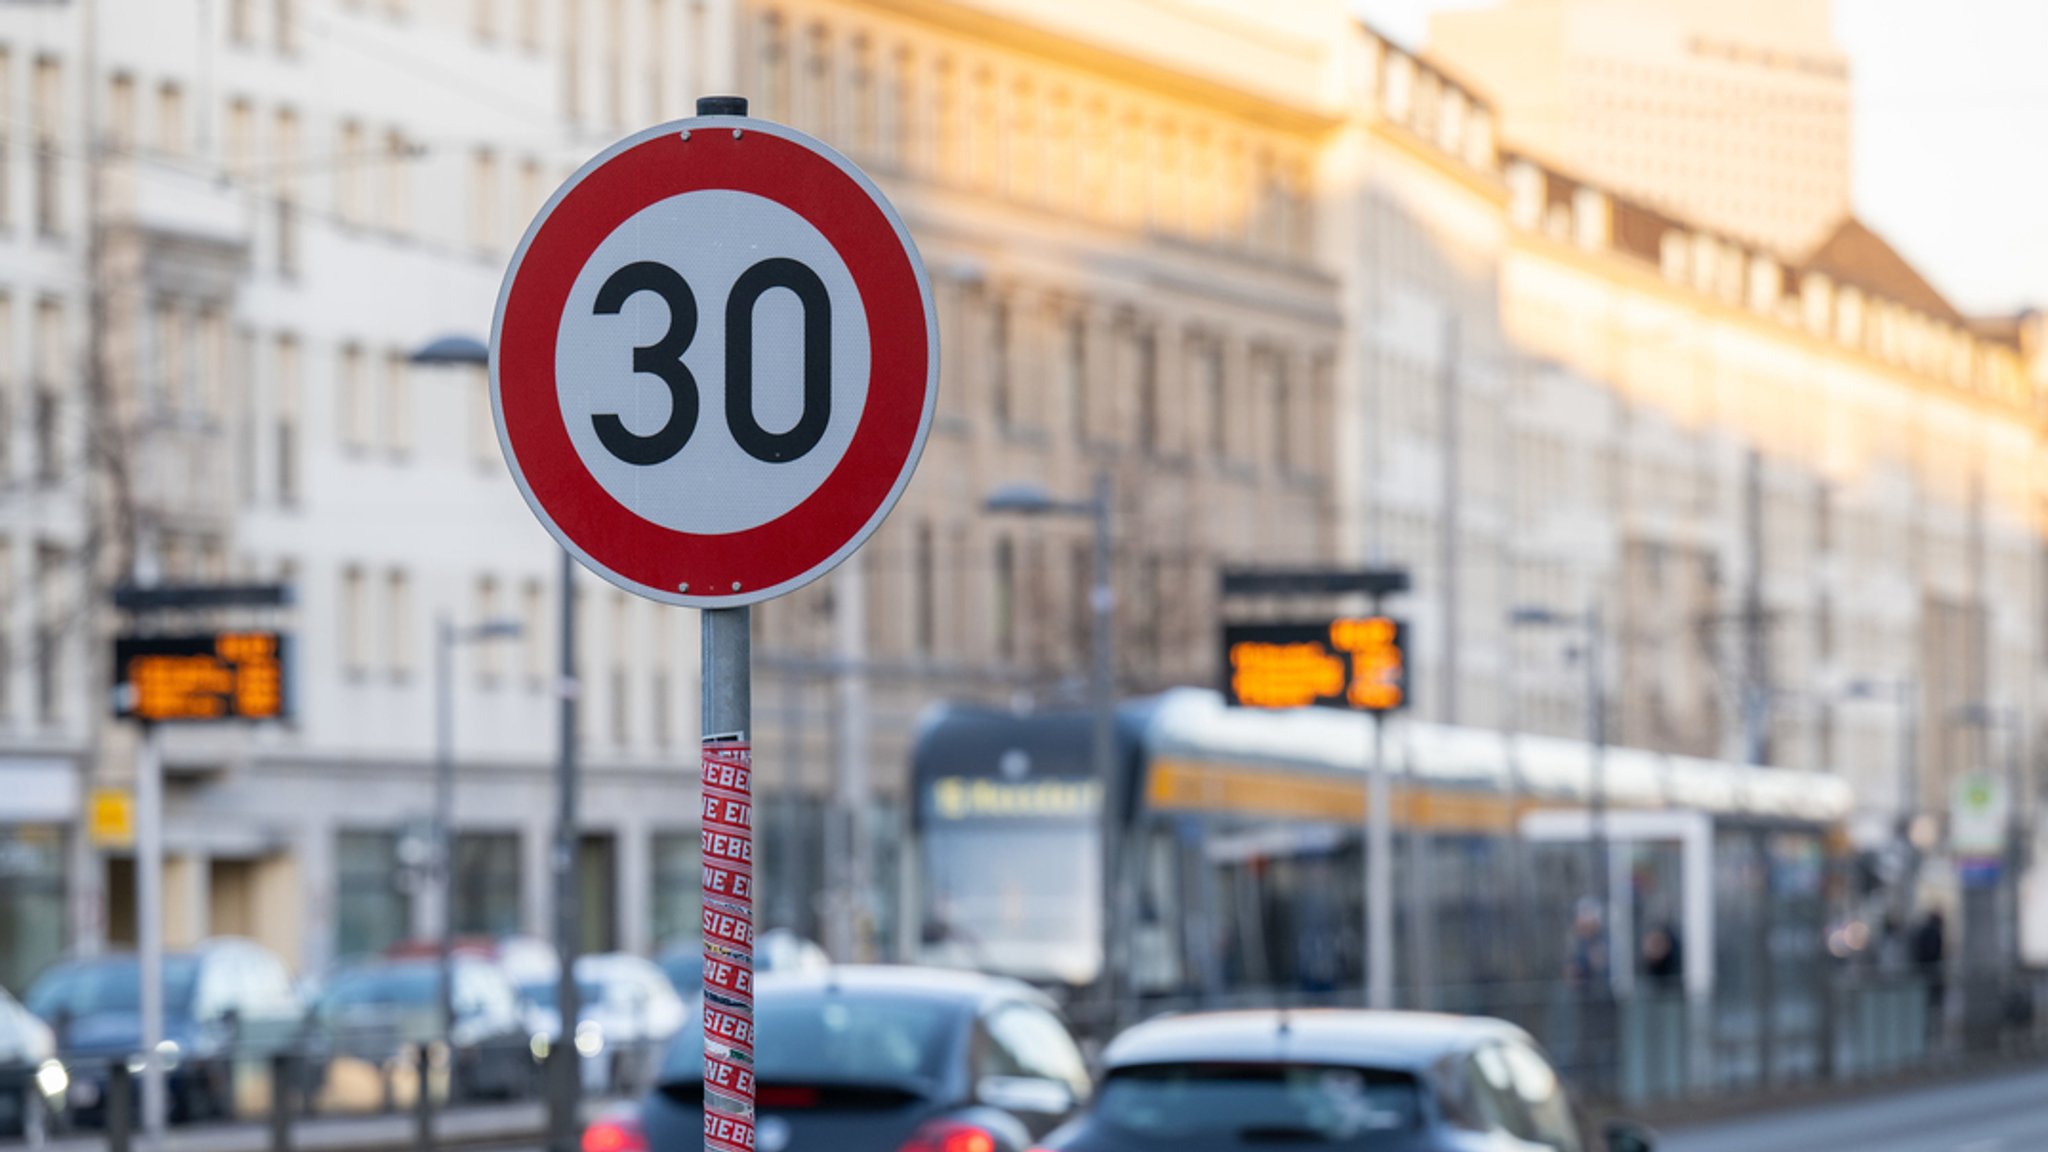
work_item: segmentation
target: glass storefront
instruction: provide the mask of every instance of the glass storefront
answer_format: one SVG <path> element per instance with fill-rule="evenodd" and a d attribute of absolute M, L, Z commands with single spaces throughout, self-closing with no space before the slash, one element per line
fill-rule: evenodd
<path fill-rule="evenodd" d="M 336 841 L 337 913 L 335 952 L 338 959 L 380 952 L 408 937 L 411 923 L 411 897 L 404 889 L 399 852 L 398 832 L 342 831 Z"/>
<path fill-rule="evenodd" d="M 53 825 L 0 826 L 0 985 L 18 994 L 43 967 L 61 957 L 65 946 L 65 833 Z"/>
<path fill-rule="evenodd" d="M 497 937 L 517 933 L 521 927 L 522 881 L 519 834 L 515 832 L 458 832 L 454 842 L 454 925 L 457 935 Z"/>

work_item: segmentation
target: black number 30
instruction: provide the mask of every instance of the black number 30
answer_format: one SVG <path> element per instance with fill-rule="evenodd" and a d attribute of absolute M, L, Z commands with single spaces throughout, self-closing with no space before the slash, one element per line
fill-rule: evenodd
<path fill-rule="evenodd" d="M 767 463 L 791 462 L 807 454 L 820 442 L 831 419 L 831 303 L 825 284 L 810 267 L 788 258 L 771 258 L 755 264 L 737 279 L 726 306 L 726 420 L 735 440 L 750 456 Z M 697 334 L 698 310 L 694 294 L 681 274 L 665 264 L 641 260 L 618 269 L 600 287 L 593 313 L 616 316 L 629 298 L 645 290 L 660 296 L 670 312 L 667 330 L 655 343 L 634 348 L 634 373 L 653 375 L 667 385 L 672 401 L 670 417 L 661 428 L 645 436 L 628 430 L 615 412 L 592 415 L 593 426 L 605 448 L 622 461 L 636 465 L 661 464 L 678 454 L 694 434 L 701 407 L 698 384 L 682 358 Z M 761 296 L 778 287 L 793 292 L 803 309 L 803 406 L 795 425 L 780 433 L 763 429 L 754 412 L 754 315 Z"/>

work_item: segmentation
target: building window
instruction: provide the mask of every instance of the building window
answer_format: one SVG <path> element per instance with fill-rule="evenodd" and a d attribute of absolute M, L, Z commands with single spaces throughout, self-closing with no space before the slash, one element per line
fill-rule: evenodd
<path fill-rule="evenodd" d="M 298 21 L 297 14 L 298 0 L 275 0 L 274 11 L 275 15 L 273 31 L 276 51 L 283 54 L 295 53 L 298 48 Z"/>
<path fill-rule="evenodd" d="M 394 128 L 386 132 L 384 144 L 384 176 L 381 209 L 381 222 L 386 229 L 395 234 L 405 234 L 410 224 L 410 166 L 413 150 L 401 131 Z"/>
<path fill-rule="evenodd" d="M 472 246 L 483 252 L 495 251 L 498 239 L 498 226 L 496 208 L 498 197 L 498 162 L 495 152 L 488 148 L 478 148 L 472 158 L 471 199 L 470 221 Z"/>
<path fill-rule="evenodd" d="M 497 0 L 472 0 L 472 30 L 478 41 L 488 44 L 494 41 L 497 35 Z"/>
<path fill-rule="evenodd" d="M 480 366 L 465 370 L 469 376 L 468 389 L 471 399 L 471 443 L 473 460 L 479 467 L 492 470 L 499 462 L 499 447 L 495 423 L 491 409 L 488 372 Z"/>
<path fill-rule="evenodd" d="M 343 224 L 359 227 L 365 223 L 364 168 L 368 158 L 365 128 L 360 121 L 346 119 L 339 128 L 339 154 L 336 159 L 336 211 Z M 246 105 L 240 105 L 240 109 L 246 116 Z"/>
<path fill-rule="evenodd" d="M 403 457 L 412 450 L 412 414 L 409 385 L 409 366 L 405 352 L 395 350 L 386 352 L 383 374 L 384 379 L 383 432 L 386 449 L 394 456 Z"/>
<path fill-rule="evenodd" d="M 35 66 L 34 151 L 37 230 L 44 236 L 61 235 L 64 221 L 60 151 L 64 133 L 62 64 L 54 56 L 38 57 Z"/>
<path fill-rule="evenodd" d="M 647 0 L 647 25 L 644 37 L 647 91 L 646 118 L 651 121 L 663 120 L 670 106 L 669 62 L 676 49 L 676 43 L 672 41 L 669 25 L 669 0 Z"/>
<path fill-rule="evenodd" d="M 239 45 L 248 45 L 255 41 L 256 0 L 230 0 L 228 14 L 229 36 L 232 42 Z"/>
<path fill-rule="evenodd" d="M 632 605 L 625 593 L 615 593 L 612 598 L 609 689 L 613 743 L 623 746 L 630 742 L 630 672 L 632 637 Z"/>
<path fill-rule="evenodd" d="M 993 624 L 996 655 L 1001 662 L 1008 663 L 1014 660 L 1016 644 L 1016 606 L 1017 580 L 1015 547 L 1009 536 L 999 536 L 995 542 L 994 555 Z"/>
<path fill-rule="evenodd" d="M 937 589 L 934 531 L 929 521 L 922 521 L 916 525 L 913 549 L 913 642 L 917 655 L 929 657 L 935 650 L 936 610 L 935 598 Z"/>
<path fill-rule="evenodd" d="M 501 662 L 498 650 L 500 645 L 494 640 L 487 640 L 470 646 L 475 660 L 479 685 L 484 688 L 496 688 L 501 674 Z M 478 624 L 488 624 L 498 619 L 501 608 L 499 597 L 499 583 L 496 577 L 488 574 L 479 577 L 476 584 L 474 618 Z"/>
<path fill-rule="evenodd" d="M 36 715 L 44 725 L 55 725 L 63 719 L 63 687 L 65 676 L 65 637 L 69 629 L 70 602 L 67 595 L 70 561 L 68 553 L 60 545 L 41 543 L 36 548 L 35 605 L 36 630 L 34 660 L 36 671 Z"/>
<path fill-rule="evenodd" d="M 626 118 L 626 87 L 628 79 L 626 61 L 627 18 L 625 0 L 605 0 L 607 13 L 606 32 L 605 70 L 608 122 L 614 125 L 622 125 Z"/>
<path fill-rule="evenodd" d="M 16 350 L 13 299 L 10 293 L 0 289 L 0 489 L 14 482 L 15 456 L 13 448 L 19 405 L 17 397 L 15 363 Z M 13 602 L 9 597 L 0 599 L 0 604 Z"/>
<path fill-rule="evenodd" d="M 285 507 L 296 505 L 299 499 L 299 422 L 300 400 L 299 347 L 296 338 L 288 334 L 278 336 L 275 351 L 277 381 L 275 438 L 278 501 Z"/>
<path fill-rule="evenodd" d="M 1139 328 L 1131 334 L 1134 380 L 1136 393 L 1138 448 L 1146 455 L 1156 455 L 1168 446 L 1163 427 L 1165 415 L 1161 405 L 1156 334 L 1149 328 Z"/>
<path fill-rule="evenodd" d="M 187 128 L 187 115 L 183 89 L 178 83 L 166 81 L 159 86 L 157 128 L 155 143 L 159 151 L 168 156 L 182 156 L 188 151 Z"/>
<path fill-rule="evenodd" d="M 685 949 L 694 951 L 700 948 L 701 882 L 700 836 L 697 830 L 656 833 L 649 837 L 651 854 L 651 937 L 660 952 Z"/>
<path fill-rule="evenodd" d="M 462 832 L 454 835 L 452 916 L 455 932 L 462 935 L 502 937 L 519 930 L 523 888 L 519 836 L 517 832 Z"/>
<path fill-rule="evenodd" d="M 285 108 L 277 110 L 275 122 L 275 141 L 272 159 L 277 227 L 277 267 L 280 274 L 289 277 L 298 274 L 300 263 L 299 209 L 297 176 L 298 156 L 298 119 L 295 111 Z"/>
<path fill-rule="evenodd" d="M 337 395 L 342 444 L 347 450 L 361 451 L 369 446 L 371 421 L 369 388 L 366 376 L 365 354 L 361 344 L 348 343 L 340 349 L 337 373 Z"/>
<path fill-rule="evenodd" d="M 342 576 L 339 625 L 344 671 L 351 676 L 361 676 L 369 667 L 371 641 L 368 614 L 366 578 L 361 567 L 351 566 L 344 569 Z"/>
<path fill-rule="evenodd" d="M 12 145 L 16 135 L 16 106 L 14 98 L 14 56 L 6 46 L 0 46 L 0 228 L 11 228 L 14 219 L 12 189 L 13 184 Z"/>
<path fill-rule="evenodd" d="M 114 75 L 110 81 L 107 120 L 108 145 L 116 155 L 125 155 L 136 150 L 139 143 L 139 117 L 135 77 L 130 73 L 122 72 Z"/>
<path fill-rule="evenodd" d="M 518 38 L 520 47 L 528 51 L 537 51 L 541 46 L 541 0 L 517 0 L 519 13 Z"/>
<path fill-rule="evenodd" d="M 1297 463 L 1294 455 L 1296 444 L 1296 410 L 1298 401 L 1288 363 L 1280 353 L 1269 350 L 1265 357 L 1265 366 L 1272 398 L 1273 438 L 1274 463 L 1277 468 L 1284 471 L 1293 471 Z"/>
<path fill-rule="evenodd" d="M 385 592 L 386 661 L 389 672 L 394 678 L 405 679 L 413 672 L 414 649 L 412 595 L 409 577 L 404 570 L 394 568 L 387 572 Z"/>
<path fill-rule="evenodd" d="M 667 747 L 672 741 L 674 642 L 674 632 L 669 613 L 657 613 L 651 634 L 653 642 L 652 669 L 650 680 L 652 710 L 651 715 L 654 742 L 659 747 Z"/>
<path fill-rule="evenodd" d="M 1060 365 L 1062 382 L 1061 392 L 1068 406 L 1073 436 L 1076 441 L 1086 441 L 1090 432 L 1087 360 L 1088 353 L 1086 317 L 1078 312 L 1068 316 L 1063 326 Z"/>
<path fill-rule="evenodd" d="M 34 357 L 33 410 L 34 467 L 37 483 L 50 487 L 61 482 L 65 472 L 64 449 L 61 424 L 63 382 L 68 378 L 64 319 L 61 300 L 43 297 L 37 304 Z"/>
<path fill-rule="evenodd" d="M 18 582 L 15 567 L 15 554 L 12 541 L 0 537 L 0 604 L 6 607 L 0 611 L 0 717 L 12 718 L 15 713 L 13 697 L 17 651 L 14 634 L 15 630 L 14 607 L 18 602 Z"/>
<path fill-rule="evenodd" d="M 411 936 L 412 908 L 407 886 L 402 884 L 398 834 L 389 832 L 341 831 L 336 836 L 336 917 L 334 950 L 337 959 L 379 954 Z"/>
<path fill-rule="evenodd" d="M 999 298 L 991 302 L 988 312 L 988 344 L 987 365 L 990 376 L 989 391 L 994 420 L 999 427 L 1008 427 L 1015 422 L 1012 385 L 1011 308 L 1008 300 Z"/>
<path fill-rule="evenodd" d="M 532 685 L 544 684 L 548 676 L 546 639 L 549 633 L 546 609 L 546 596 L 542 583 L 537 580 L 529 580 L 523 586 L 521 611 L 522 631 L 521 637 L 526 676 Z"/>

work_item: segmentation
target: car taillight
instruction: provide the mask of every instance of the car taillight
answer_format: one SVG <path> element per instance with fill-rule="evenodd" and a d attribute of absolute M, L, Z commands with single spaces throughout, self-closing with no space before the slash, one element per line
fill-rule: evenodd
<path fill-rule="evenodd" d="M 932 1120 L 921 1126 L 901 1148 L 898 1152 L 995 1152 L 997 1144 L 993 1135 L 980 1127 L 954 1120 Z"/>
<path fill-rule="evenodd" d="M 618 1115 L 597 1120 L 585 1129 L 581 1144 L 582 1152 L 648 1152 L 649 1147 L 645 1131 L 636 1115 Z"/>

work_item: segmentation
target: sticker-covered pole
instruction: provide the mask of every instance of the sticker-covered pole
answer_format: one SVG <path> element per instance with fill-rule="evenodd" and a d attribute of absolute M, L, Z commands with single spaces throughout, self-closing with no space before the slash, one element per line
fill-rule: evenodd
<path fill-rule="evenodd" d="M 706 609 L 702 615 L 702 697 L 701 812 L 703 972 L 704 1146 L 707 1152 L 754 1152 L 753 900 L 750 715 L 750 609 Z"/>

